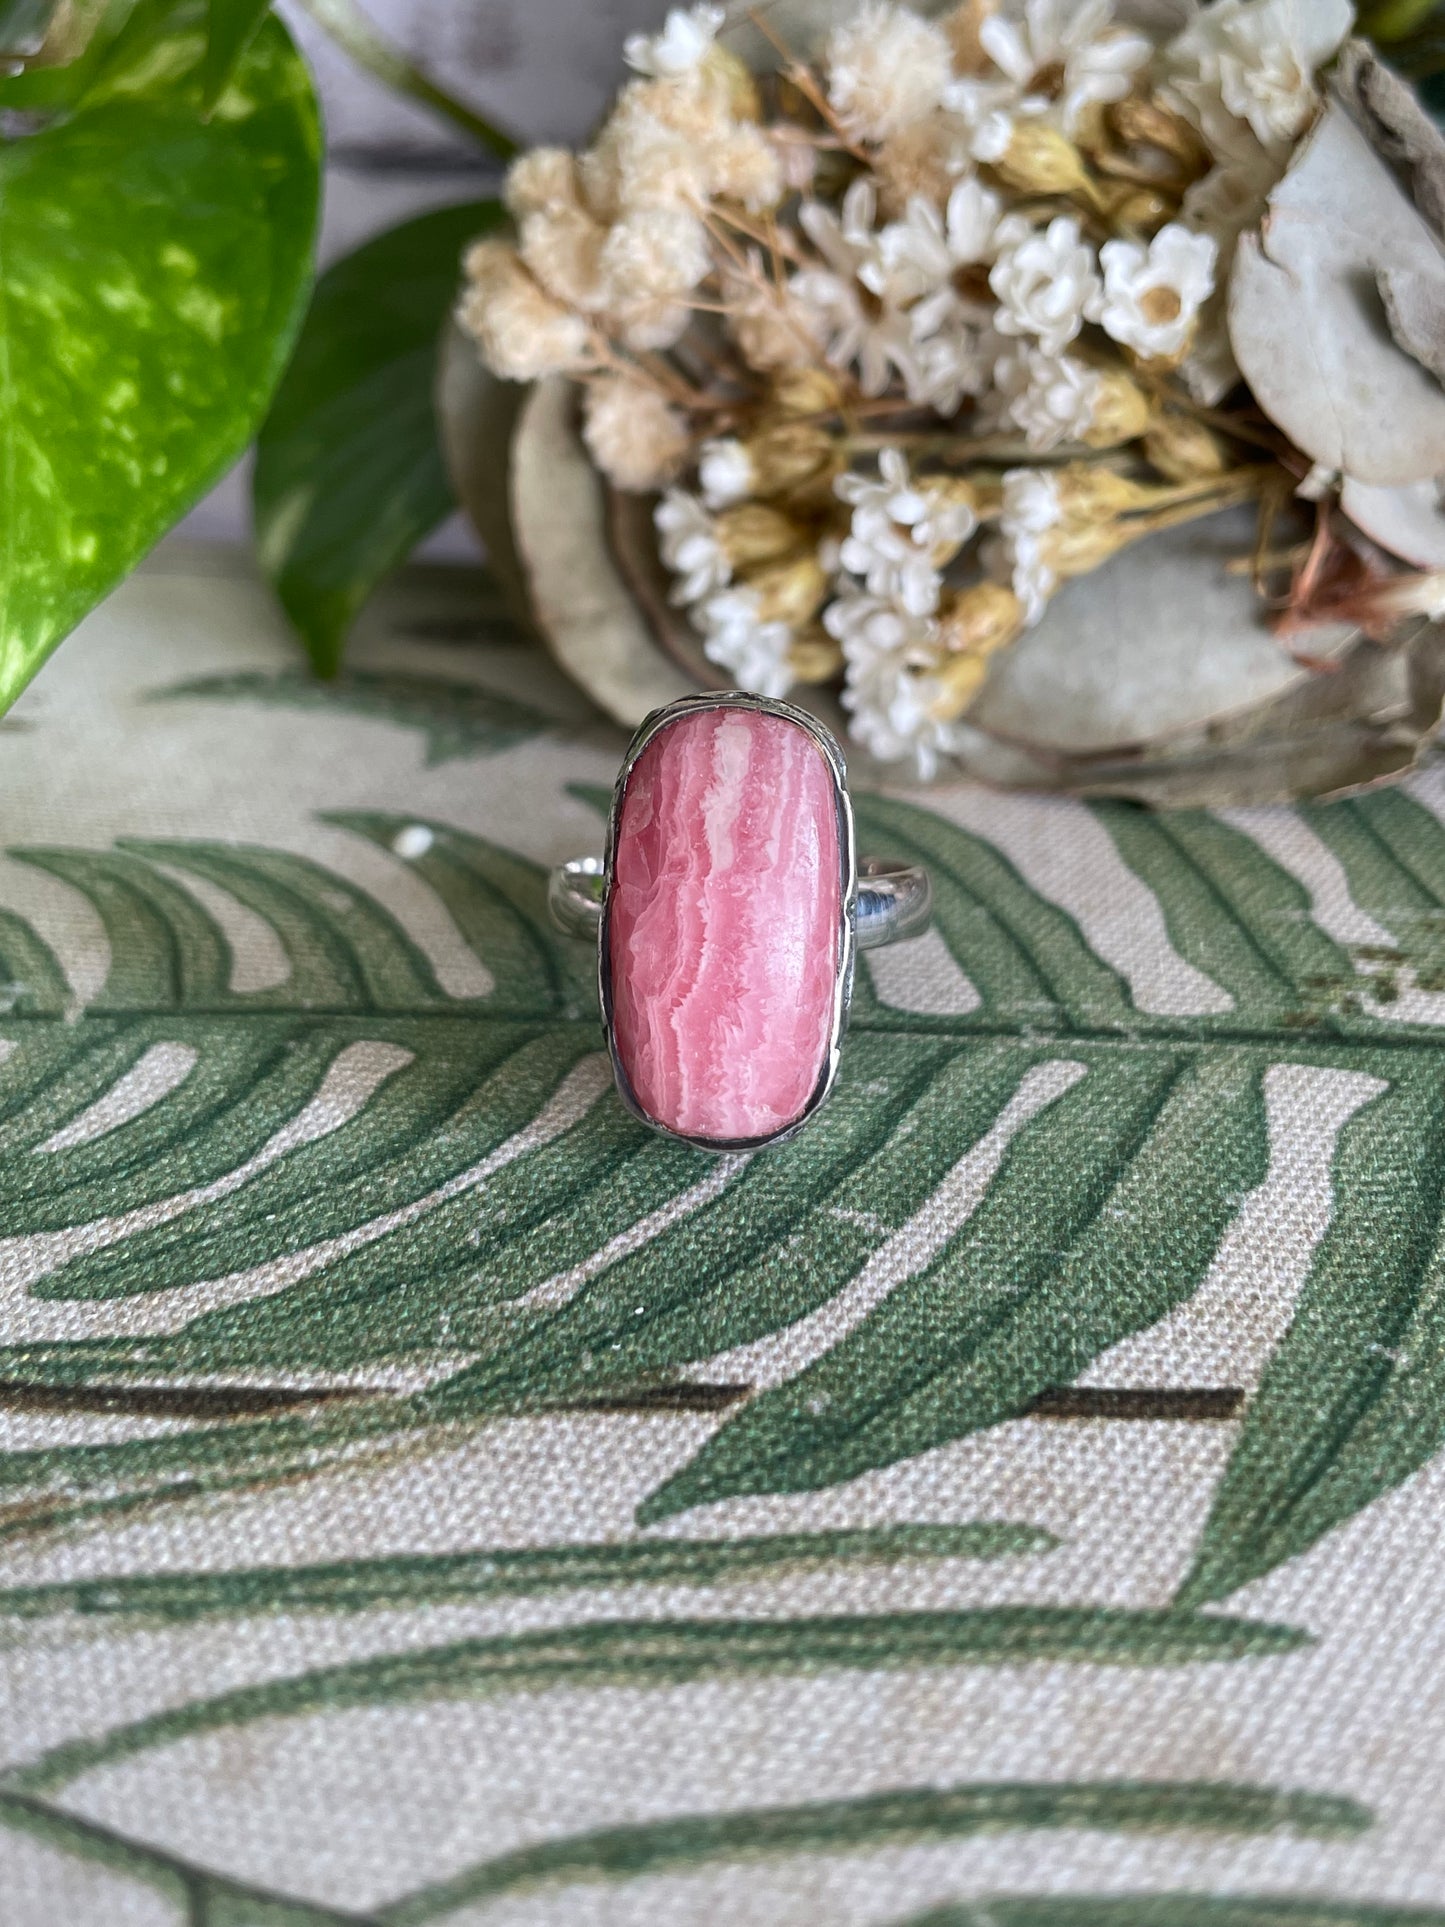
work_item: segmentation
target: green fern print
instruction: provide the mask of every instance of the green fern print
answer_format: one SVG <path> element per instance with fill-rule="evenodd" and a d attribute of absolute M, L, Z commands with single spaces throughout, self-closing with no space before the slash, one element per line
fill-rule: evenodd
<path fill-rule="evenodd" d="M 342 1659 L 107 1721 L 0 1771 L 0 1826 L 141 1881 L 203 1927 L 414 1927 L 518 1894 L 740 1860 L 1039 1830 L 1349 1840 L 1375 1823 L 1362 1804 L 1323 1791 L 1234 1780 L 962 1781 L 566 1833 L 471 1864 L 363 1914 L 233 1878 L 68 1810 L 63 1795 L 78 1778 L 194 1737 L 366 1707 L 793 1675 L 1068 1665 L 1125 1669 L 1292 1663 L 1313 1644 L 1304 1631 L 1217 1607 L 1423 1467 L 1445 1440 L 1441 1174 L 1445 1156 L 1445 1029 L 1399 1017 L 1400 993 L 1445 984 L 1445 837 L 1424 807 L 1398 792 L 1308 813 L 1360 908 L 1398 935 L 1398 948 L 1349 949 L 1321 930 L 1302 886 L 1238 828 L 1212 817 L 1092 811 L 1185 962 L 1218 988 L 1216 1015 L 1168 1016 L 1140 1007 L 1121 972 L 990 843 L 914 802 L 861 798 L 860 841 L 933 871 L 939 938 L 977 998 L 946 1015 L 898 1007 L 863 967 L 839 1091 L 808 1131 L 773 1154 L 713 1158 L 647 1135 L 614 1099 L 601 1050 L 591 957 L 549 929 L 542 870 L 514 852 L 445 824 L 370 812 L 327 820 L 409 866 L 443 903 L 489 988 L 453 996 L 403 925 L 357 885 L 295 853 L 193 840 L 9 852 L 87 898 L 109 939 L 109 975 L 84 1006 L 33 927 L 0 912 L 0 1228 L 27 1257 L 9 1276 L 0 1376 L 11 1404 L 164 1417 L 153 1435 L 0 1451 L 0 1533 L 12 1540 L 317 1473 L 526 1414 L 679 1410 L 718 1415 L 706 1442 L 644 1499 L 630 1540 L 226 1570 L 122 1574 L 0 1589 L 0 1629 L 57 1619 L 163 1633 L 280 1612 L 299 1619 L 633 1586 L 715 1590 L 758 1575 L 1046 1556 L 1055 1541 L 1028 1521 L 988 1520 L 709 1537 L 702 1508 L 727 1498 L 818 1492 L 1031 1412 L 1068 1408 L 1093 1361 L 1191 1299 L 1270 1162 L 1266 1077 L 1293 1064 L 1369 1078 L 1334 1145 L 1333 1209 L 1286 1332 L 1252 1394 L 1177 1601 L 1154 1611 L 1040 1603 L 919 1611 L 614 1617 Z M 1178 1893 L 996 1898 L 914 1916 L 919 1927 L 1445 1927 L 1445 1912 L 1297 1897 Z M 266 925 L 286 964 L 282 982 L 240 990 L 216 892 Z M 747 1376 L 748 1346 L 790 1333 L 787 1372 L 763 1387 Z M 1197 1387 L 1194 1409 L 1236 1411 L 1233 1387 Z M 917 1229 L 939 1195 L 953 1199 L 934 1236 Z"/>
<path fill-rule="evenodd" d="M 0 1234 L 44 1239 L 20 1317 L 36 1336 L 0 1349 L 0 1377 L 38 1392 L 229 1378 L 262 1384 L 315 1374 L 323 1387 L 300 1412 L 286 1395 L 161 1439 L 0 1455 L 3 1531 L 311 1470 L 364 1441 L 582 1403 L 718 1397 L 727 1416 L 695 1458 L 644 1502 L 642 1525 L 733 1495 L 817 1490 L 1019 1415 L 1192 1295 L 1269 1156 L 1263 1076 L 1281 1062 L 1364 1072 L 1379 1085 L 1340 1131 L 1334 1212 L 1286 1336 L 1250 1406 L 1180 1603 L 1216 1600 L 1304 1547 L 1424 1463 L 1445 1437 L 1440 1180 L 1445 1118 L 1441 1031 L 1391 1018 L 1397 981 L 1435 982 L 1445 956 L 1445 848 L 1433 817 L 1397 793 L 1314 814 L 1360 905 L 1383 912 L 1408 946 L 1386 959 L 1353 955 L 1311 922 L 1302 886 L 1222 821 L 1096 810 L 1129 868 L 1155 893 L 1176 951 L 1229 995 L 1227 1013 L 1179 1019 L 1139 1010 L 1120 974 L 988 844 L 912 803 L 863 798 L 860 835 L 933 871 L 941 937 L 980 997 L 966 1015 L 933 1016 L 891 1007 L 860 977 L 842 1086 L 813 1129 L 769 1156 L 717 1158 L 650 1138 L 611 1096 L 599 1044 L 591 957 L 548 928 L 540 868 L 460 830 L 370 814 L 331 819 L 386 850 L 421 834 L 411 865 L 437 893 L 492 983 L 485 996 L 455 999 L 395 918 L 352 884 L 291 853 L 191 842 L 11 852 L 81 890 L 103 919 L 112 954 L 104 988 L 78 1013 L 57 961 L 14 916 L 0 925 L 10 1051 L 0 1066 Z M 704 1362 L 808 1319 L 855 1287 L 898 1231 L 970 1157 L 980 1170 L 977 1206 L 835 1341 L 766 1392 L 690 1381 Z M 272 989 L 234 991 L 228 940 L 184 878 L 220 889 L 265 921 L 284 949 L 290 975 Z M 160 1061 L 185 1070 L 159 1098 L 106 1129 L 86 1131 L 86 1117 Z M 432 1364 L 415 1388 L 327 1398 L 325 1379 Z M 117 1335 L 47 1339 L 77 1299 Z M 292 1279 L 250 1296 L 247 1275 L 285 1263 Z"/>

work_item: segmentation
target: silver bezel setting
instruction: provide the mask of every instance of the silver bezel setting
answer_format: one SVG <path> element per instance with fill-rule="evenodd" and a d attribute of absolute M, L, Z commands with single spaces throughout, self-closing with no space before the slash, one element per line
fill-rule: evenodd
<path fill-rule="evenodd" d="M 831 732 L 816 718 L 792 704 L 739 691 L 685 696 L 650 714 L 636 731 L 617 774 L 607 826 L 601 911 L 598 933 L 598 980 L 605 1039 L 619 1094 L 632 1115 L 660 1136 L 712 1154 L 749 1151 L 784 1143 L 804 1126 L 830 1093 L 837 1075 L 849 1014 L 853 982 L 858 869 L 853 818 L 843 755 Z M 619 1055 L 614 1031 L 610 947 L 610 920 L 616 847 L 621 808 L 632 769 L 648 745 L 670 725 L 688 714 L 717 709 L 733 709 L 777 717 L 803 728 L 822 755 L 832 779 L 840 868 L 840 917 L 831 1027 L 828 1046 L 813 1092 L 801 1114 L 780 1132 L 740 1140 L 704 1138 L 673 1131 L 648 1114 L 636 1099 Z"/>

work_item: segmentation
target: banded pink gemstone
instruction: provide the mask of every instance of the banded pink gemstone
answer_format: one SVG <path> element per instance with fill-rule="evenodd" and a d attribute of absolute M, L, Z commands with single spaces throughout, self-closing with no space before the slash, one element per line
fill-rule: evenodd
<path fill-rule="evenodd" d="M 822 752 L 807 730 L 783 717 L 721 706 L 685 714 L 665 726 L 645 748 L 629 774 L 620 807 L 608 919 L 614 1046 L 636 1101 L 650 1119 L 679 1134 L 711 1140 L 762 1138 L 788 1127 L 805 1112 L 829 1053 L 839 955 L 842 886 L 834 779 Z"/>

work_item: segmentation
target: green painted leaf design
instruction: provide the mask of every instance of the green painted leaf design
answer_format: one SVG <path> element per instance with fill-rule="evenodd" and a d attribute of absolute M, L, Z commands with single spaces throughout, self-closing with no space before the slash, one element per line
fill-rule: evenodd
<path fill-rule="evenodd" d="M 1445 1177 L 1445 1067 L 1435 1053 L 1390 1067 L 1388 1086 L 1344 1127 L 1336 1153 L 1336 1210 L 1285 1337 L 1267 1369 L 1220 1487 L 1181 1598 L 1193 1603 L 1223 1596 L 1302 1550 L 1427 1462 L 1445 1441 L 1445 1225 L 1442 1221 L 1442 1181 Z M 1383 795 L 1347 812 L 1313 811 L 1309 820 L 1344 866 L 1355 900 L 1399 933 L 1402 949 L 1380 960 L 1409 967 L 1417 980 L 1436 981 L 1445 941 L 1445 862 L 1439 832 L 1418 805 L 1403 796 Z"/>
<path fill-rule="evenodd" d="M 240 671 L 182 681 L 154 692 L 151 701 L 188 700 L 250 702 L 287 708 L 347 712 L 418 730 L 425 736 L 427 767 L 466 757 L 496 753 L 556 728 L 556 720 L 527 703 L 474 682 L 402 671 L 349 669 L 323 683 L 303 671 Z"/>
<path fill-rule="evenodd" d="M 720 1539 L 659 1539 L 340 1562 L 330 1565 L 258 1567 L 230 1571 L 144 1574 L 0 1590 L 0 1618 L 39 1618 L 67 1612 L 86 1617 L 132 1617 L 178 1625 L 207 1617 L 279 1611 L 359 1612 L 377 1607 L 431 1605 L 488 1597 L 531 1596 L 577 1588 L 653 1585 L 706 1587 L 789 1571 L 953 1558 L 992 1559 L 1053 1549 L 1058 1540 L 1039 1527 L 983 1520 L 955 1525 L 918 1524 Z"/>
<path fill-rule="evenodd" d="M 319 129 L 307 70 L 279 22 L 266 21 L 241 59 L 219 111 L 204 119 L 198 71 L 205 43 L 197 8 L 142 2 L 95 72 L 74 114 L 0 146 L 0 247 L 5 259 L 5 299 L 0 319 L 0 454 L 6 504 L 0 546 L 0 709 L 9 704 L 60 639 L 240 454 L 269 398 L 290 347 L 308 288 L 319 168 Z"/>
<path fill-rule="evenodd" d="M 1445 1912 L 1433 1909 L 1289 1896 L 1176 1893 L 1121 1896 L 998 1896 L 931 1909 L 898 1923 L 894 1927 L 1445 1927 Z"/>
<path fill-rule="evenodd" d="M 677 1686 L 706 1678 L 1062 1661 L 1123 1666 L 1158 1666 L 1289 1655 L 1314 1643 L 1310 1635 L 1287 1626 L 1210 1614 L 1082 1608 L 1013 1606 L 971 1610 L 801 1617 L 773 1620 L 599 1621 L 346 1662 L 189 1702 L 98 1734 L 68 1741 L 5 1776 L 4 1784 L 24 1793 L 51 1793 L 83 1773 L 198 1734 L 270 1719 L 359 1706 L 406 1703 L 435 1695 L 482 1697 L 602 1685 Z"/>
<path fill-rule="evenodd" d="M 1188 1598 L 1213 1598 L 1300 1549 L 1421 1463 L 1440 1443 L 1431 1388 L 1434 1123 L 1445 1031 L 1398 1018 L 1389 987 L 1436 968 L 1445 912 L 1438 826 L 1398 795 L 1336 807 L 1326 820 L 1358 900 L 1400 937 L 1388 957 L 1336 943 L 1311 919 L 1305 890 L 1236 825 L 1105 807 L 1096 816 L 1167 925 L 1179 954 L 1227 994 L 1230 1007 L 1183 1018 L 1139 1006 L 1119 970 L 988 841 L 913 803 L 860 798 L 861 836 L 871 848 L 933 866 L 941 940 L 978 995 L 960 1015 L 899 1008 L 863 976 L 838 1093 L 805 1134 L 766 1156 L 713 1159 L 642 1132 L 611 1096 L 599 1048 L 591 958 L 549 931 L 540 868 L 462 831 L 375 813 L 334 819 L 410 866 L 436 893 L 491 982 L 487 995 L 450 997 L 405 929 L 354 885 L 292 854 L 201 843 L 132 843 L 112 851 L 16 852 L 86 895 L 105 923 L 113 959 L 108 982 L 78 1017 L 60 967 L 23 923 L 0 920 L 8 1056 L 0 1064 L 0 1231 L 53 1237 L 0 1366 L 12 1384 L 96 1398 L 184 1397 L 197 1423 L 164 1435 L 0 1454 L 0 1531 L 14 1532 L 312 1471 L 338 1456 L 506 1413 L 688 1402 L 724 1413 L 710 1440 L 643 1508 L 643 1521 L 732 1494 L 813 1490 L 1026 1413 L 1114 1344 L 1188 1300 L 1271 1156 L 1263 1081 L 1280 1062 L 1370 1074 L 1381 1093 L 1349 1119 L 1336 1150 L 1337 1209 L 1288 1335 L 1247 1419 Z M 269 927 L 290 965 L 284 984 L 237 992 L 224 932 L 184 879 L 230 897 Z M 85 1122 L 162 1054 L 170 1087 L 106 1129 Z M 1341 1316 L 1356 1340 L 1323 1373 L 1310 1347 Z M 754 1392 L 752 1344 L 777 1340 L 784 1365 Z M 236 1389 L 211 1409 L 193 1386 L 221 1375 Z M 133 1215 L 95 1231 L 122 1185 Z M 82 1304 L 90 1337 L 69 1336 Z"/>
<path fill-rule="evenodd" d="M 990 1784 L 892 1791 L 868 1797 L 714 1815 L 689 1816 L 554 1839 L 479 1864 L 459 1875 L 381 1909 L 381 1927 L 416 1927 L 504 1894 L 584 1880 L 635 1878 L 718 1859 L 778 1853 L 864 1851 L 890 1845 L 1011 1831 L 1061 1828 L 1119 1833 L 1181 1831 L 1247 1836 L 1278 1831 L 1324 1838 L 1353 1836 L 1370 1826 L 1370 1815 L 1353 1802 L 1327 1796 L 1221 1783 L 1100 1782 L 1075 1784 Z"/>
<path fill-rule="evenodd" d="M 504 218 L 500 203 L 488 200 L 429 212 L 371 240 L 321 275 L 293 357 L 258 437 L 254 495 L 258 554 L 318 673 L 332 675 L 339 665 L 349 627 L 372 589 L 450 512 L 455 502 L 439 445 L 433 402 L 438 337 L 456 296 L 466 243 Z"/>
<path fill-rule="evenodd" d="M 1174 1831 L 1243 1837 L 1278 1832 L 1325 1839 L 1352 1837 L 1370 1824 L 1369 1813 L 1348 1799 L 1230 1782 L 1009 1783 L 902 1789 L 859 1798 L 675 1818 L 557 1838 L 485 1861 L 444 1882 L 417 1890 L 365 1916 L 262 1891 L 73 1815 L 33 1795 L 0 1790 L 0 1822 L 136 1877 L 185 1908 L 199 1927 L 417 1927 L 503 1895 L 586 1881 L 619 1881 L 726 1860 L 785 1854 L 874 1850 L 904 1843 L 1066 1827 L 1124 1834 Z M 1162 1896 L 1165 1911 L 1147 1916 L 1134 1909 L 1148 1902 L 1125 1901 L 1122 1915 L 1090 1912 L 1112 1903 L 1086 1900 L 1078 1920 L 1091 1927 L 1275 1927 L 1275 1922 L 1339 1922 L 1342 1927 L 1438 1927 L 1445 1916 L 1412 1910 L 1350 1909 L 1307 1914 L 1280 1900 L 1258 1903 L 1280 1911 L 1190 1914 L 1187 1896 Z M 929 1922 L 982 1927 L 976 1912 L 930 1911 Z M 1040 1927 L 1063 1927 L 1063 1914 L 1039 1915 Z M 1025 1927 L 1032 1915 L 988 1915 Z"/>

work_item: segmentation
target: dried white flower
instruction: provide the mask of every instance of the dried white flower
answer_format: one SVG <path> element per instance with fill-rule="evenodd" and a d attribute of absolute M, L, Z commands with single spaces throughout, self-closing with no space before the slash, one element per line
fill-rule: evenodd
<path fill-rule="evenodd" d="M 984 19 L 979 29 L 979 45 L 1014 86 L 1020 99 L 1041 97 L 1054 104 L 1051 116 L 1065 134 L 1074 134 L 1089 107 L 1122 100 L 1130 91 L 1135 73 L 1149 60 L 1153 48 L 1143 35 L 1113 27 L 1113 0 L 1025 0 Z"/>
<path fill-rule="evenodd" d="M 654 510 L 654 523 L 659 535 L 659 550 L 663 564 L 679 578 L 671 593 L 671 601 L 684 605 L 698 601 L 725 588 L 732 579 L 732 567 L 719 536 L 714 519 L 696 496 L 677 488 L 668 490 Z"/>
<path fill-rule="evenodd" d="M 1048 561 L 1046 536 L 1064 520 L 1056 479 L 1045 470 L 1017 469 L 1005 473 L 1002 511 L 999 521 L 999 541 L 994 556 L 1024 610 L 1026 626 L 1034 626 L 1041 619 L 1047 600 L 1057 586 L 1058 576 Z"/>
<path fill-rule="evenodd" d="M 700 452 L 699 481 L 703 500 L 709 509 L 717 511 L 747 499 L 752 493 L 756 480 L 749 451 L 741 441 L 733 438 L 705 441 Z"/>
<path fill-rule="evenodd" d="M 786 696 L 794 681 L 788 658 L 794 635 L 787 622 L 761 620 L 756 592 L 744 586 L 722 591 L 697 605 L 693 613 L 704 631 L 704 652 L 709 660 L 726 669 L 740 687 L 774 700 Z"/>
<path fill-rule="evenodd" d="M 1273 148 L 1293 142 L 1306 129 L 1321 101 L 1314 75 L 1335 55 L 1354 22 L 1350 0 L 1215 0 L 1200 10 L 1166 50 L 1172 87 L 1194 116 L 1212 149 L 1227 150 L 1231 138 L 1226 116 L 1246 123 L 1260 142 Z"/>
<path fill-rule="evenodd" d="M 584 408 L 583 440 L 597 465 L 622 491 L 645 492 L 661 486 L 677 475 L 691 443 L 686 419 L 653 390 L 623 376 L 608 375 L 588 384 Z"/>
<path fill-rule="evenodd" d="M 963 126 L 972 157 L 987 164 L 1000 160 L 1010 144 L 1018 120 L 1045 117 L 1067 136 L 1079 130 L 1091 109 L 1124 98 L 1153 50 L 1144 36 L 1112 26 L 1112 0 L 1014 0 L 1014 4 L 984 18 L 979 28 L 979 45 L 993 63 L 991 71 L 957 77 L 945 88 L 944 103 Z"/>
<path fill-rule="evenodd" d="M 687 9 L 674 8 L 667 15 L 661 32 L 651 36 L 639 33 L 628 36 L 624 44 L 624 58 L 634 71 L 651 76 L 673 78 L 692 73 L 706 58 L 724 21 L 725 9 L 720 5 L 700 4 Z"/>
<path fill-rule="evenodd" d="M 556 302 L 535 280 L 511 246 L 498 240 L 475 243 L 465 258 L 467 286 L 457 310 L 459 322 L 477 341 L 492 372 L 505 379 L 528 381 L 552 374 L 577 372 L 590 363 L 590 330 L 584 319 Z"/>
<path fill-rule="evenodd" d="M 958 732 L 935 713 L 947 697 L 943 683 L 925 669 L 912 667 L 900 655 L 880 655 L 866 665 L 848 664 L 841 701 L 850 714 L 850 734 L 881 762 L 910 762 L 919 780 L 929 781 L 937 774 L 941 759 L 958 747 Z"/>
<path fill-rule="evenodd" d="M 699 131 L 679 129 L 656 113 L 652 87 L 639 83 L 624 91 L 593 147 L 580 158 L 579 169 L 588 202 L 605 219 L 614 220 L 642 208 L 661 207 L 693 212 L 706 201 L 710 187 L 709 142 Z"/>
<path fill-rule="evenodd" d="M 580 207 L 558 205 L 525 213 L 520 222 L 520 254 L 530 270 L 548 291 L 570 306 L 592 313 L 605 305 L 607 293 L 600 260 L 608 231 Z"/>
<path fill-rule="evenodd" d="M 719 270 L 720 293 L 727 312 L 728 331 L 748 365 L 759 372 L 812 364 L 821 354 L 824 346 L 816 331 L 814 315 L 797 302 L 790 289 L 779 288 L 768 275 L 758 254 L 751 252 L 747 270 L 725 260 Z"/>
<path fill-rule="evenodd" d="M 879 259 L 873 225 L 876 214 L 876 195 L 872 182 L 864 176 L 853 183 L 844 198 L 840 215 L 817 201 L 805 203 L 799 213 L 800 225 L 827 265 L 803 269 L 794 274 L 789 285 L 811 331 L 826 344 L 827 358 L 836 366 L 858 365 L 860 385 L 867 396 L 882 394 L 894 368 L 906 374 L 912 360 L 912 340 L 908 320 L 892 301 L 872 295 L 865 301 L 859 271 Z"/>
<path fill-rule="evenodd" d="M 1037 348 L 1022 346 L 1000 357 L 994 369 L 994 384 L 1004 404 L 1003 417 L 1023 431 L 1029 448 L 1042 454 L 1064 442 L 1082 440 L 1092 426 L 1101 386 L 1097 372 L 1073 356 L 1049 356 Z"/>
<path fill-rule="evenodd" d="M 991 164 L 1002 158 L 1012 140 L 1016 117 L 1037 117 L 1047 112 L 1047 103 L 1042 96 L 1022 96 L 1011 82 L 997 78 L 969 75 L 953 80 L 945 91 L 945 105 L 958 122 L 970 156 L 980 163 Z"/>
<path fill-rule="evenodd" d="M 729 129 L 706 144 L 709 185 L 713 195 L 741 203 L 750 210 L 758 211 L 773 207 L 782 199 L 786 187 L 782 158 L 778 146 L 761 130 L 746 123 Z"/>
<path fill-rule="evenodd" d="M 853 582 L 845 581 L 836 597 L 822 613 L 823 628 L 840 643 L 846 662 L 862 671 L 884 657 L 897 656 L 909 662 L 932 662 L 937 650 L 937 623 L 930 618 L 911 615 L 888 597 L 860 591 Z"/>
<path fill-rule="evenodd" d="M 880 0 L 868 0 L 854 18 L 831 35 L 826 50 L 830 102 L 847 130 L 856 138 L 877 141 L 896 133 L 938 106 L 952 71 L 951 47 L 941 28 L 903 7 Z"/>
<path fill-rule="evenodd" d="M 900 449 L 888 448 L 880 454 L 878 480 L 856 474 L 844 474 L 835 482 L 835 492 L 853 508 L 849 534 L 839 549 L 842 568 L 864 579 L 871 595 L 890 599 L 909 616 L 924 617 L 936 611 L 943 584 L 938 563 L 951 558 L 973 533 L 977 522 L 969 503 L 912 484 L 906 459 Z"/>
<path fill-rule="evenodd" d="M 858 270 L 860 280 L 875 293 L 906 301 L 930 295 L 950 287 L 957 269 L 991 261 L 1002 205 L 999 196 L 973 177 L 960 181 L 950 193 L 943 213 L 920 196 L 908 201 L 903 217 L 885 226 L 877 236 L 875 249 L 865 257 Z"/>
<path fill-rule="evenodd" d="M 503 189 L 503 198 L 510 212 L 519 220 L 529 214 L 578 205 L 579 188 L 576 158 L 565 149 L 538 147 L 523 153 L 509 166 Z"/>
<path fill-rule="evenodd" d="M 1116 238 L 1103 244 L 1100 254 L 1105 290 L 1093 314 L 1110 337 L 1146 358 L 1171 359 L 1182 354 L 1189 342 L 1201 307 L 1213 291 L 1217 244 L 1210 236 L 1194 232 L 1176 222 L 1160 228 L 1148 245 Z"/>
<path fill-rule="evenodd" d="M 711 263 L 706 231 L 699 219 L 677 208 L 648 207 L 635 210 L 611 227 L 601 250 L 600 267 L 608 293 L 608 306 L 622 307 L 649 300 L 673 300 L 691 291 L 708 273 Z"/>
<path fill-rule="evenodd" d="M 999 226 L 1000 252 L 989 274 L 989 283 L 1000 305 L 994 323 L 1004 335 L 1035 335 L 1046 354 L 1058 355 L 1077 334 L 1101 290 L 1093 249 L 1082 237 L 1077 216 L 1059 215 L 1042 230 L 1033 230 L 1019 216 L 1010 216 Z"/>

